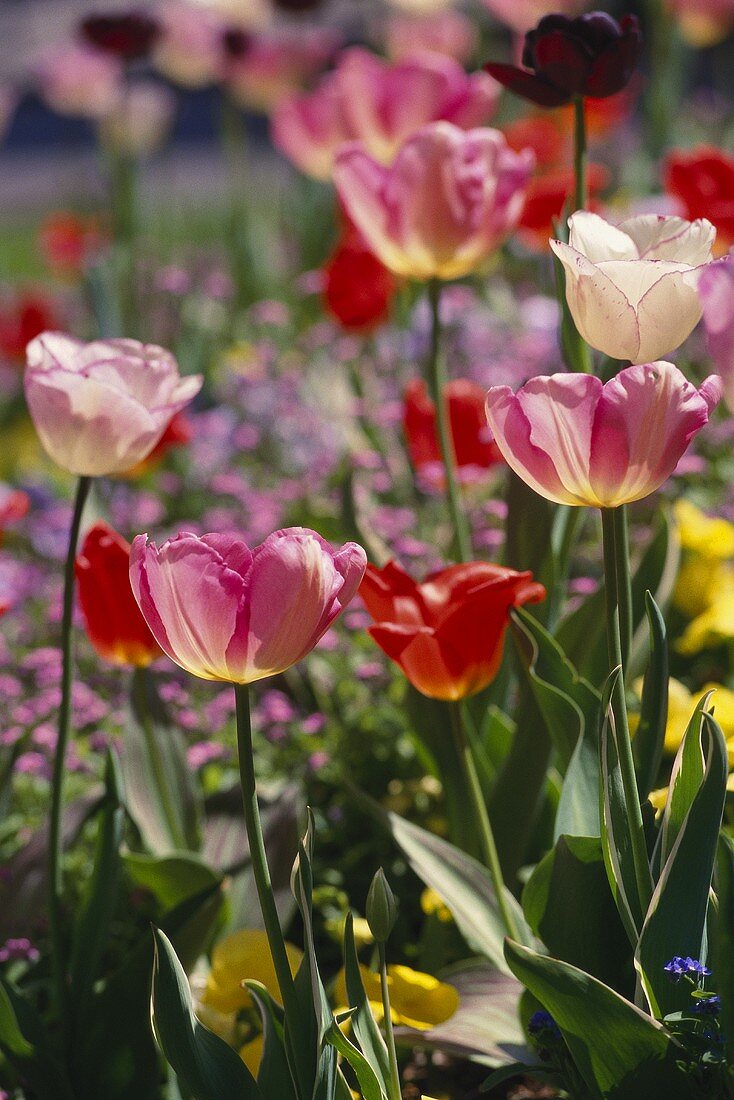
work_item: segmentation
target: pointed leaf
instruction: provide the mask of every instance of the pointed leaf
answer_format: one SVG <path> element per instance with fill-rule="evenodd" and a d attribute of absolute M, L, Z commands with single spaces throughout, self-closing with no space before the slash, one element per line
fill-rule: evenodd
<path fill-rule="evenodd" d="M 297 1100 L 297 1094 L 291 1075 L 285 1050 L 284 1035 L 283 1010 L 273 999 L 263 984 L 253 980 L 248 980 L 244 983 L 250 991 L 261 1015 L 264 1042 L 262 1058 L 258 1074 L 258 1085 L 264 1097 L 276 1096 L 285 1100 Z"/>
<path fill-rule="evenodd" d="M 653 1015 L 661 1017 L 690 1005 L 690 990 L 682 983 L 672 983 L 663 968 L 674 955 L 705 958 L 705 930 L 712 876 L 724 806 L 728 768 L 727 748 L 721 729 L 709 714 L 704 713 L 700 738 L 705 769 L 699 788 L 679 829 L 675 841 L 657 882 L 642 931 L 636 956 L 636 963 Z M 683 754 L 683 768 L 690 756 Z M 685 777 L 681 777 L 681 785 L 686 786 Z"/>
<path fill-rule="evenodd" d="M 352 914 L 348 912 L 345 926 L 344 941 L 345 982 L 349 1007 L 355 1010 L 351 1016 L 351 1026 L 360 1048 L 380 1080 L 385 1092 L 391 1077 L 388 1050 L 379 1028 L 375 1020 L 365 991 L 359 964 L 354 937 Z"/>
<path fill-rule="evenodd" d="M 661 867 L 665 865 L 674 846 L 679 832 L 703 781 L 705 764 L 702 743 L 703 714 L 707 711 L 713 692 L 709 691 L 697 703 L 675 758 L 669 784 L 669 790 L 659 837 L 659 862 Z"/>
<path fill-rule="evenodd" d="M 552 1015 L 560 1028 L 578 1070 L 595 1100 L 601 1097 L 617 1100 L 648 1100 L 652 1097 L 664 1097 L 668 1100 L 690 1100 L 690 1078 L 675 1062 L 681 1051 L 661 1025 L 601 982 L 573 966 L 541 955 L 508 941 L 506 948 L 508 963 L 515 974 Z"/>
<path fill-rule="evenodd" d="M 354 1071 L 364 1100 L 386 1100 L 386 1095 L 375 1072 L 365 1057 L 346 1037 L 335 1022 L 332 1022 L 325 1036 L 327 1042 L 344 1057 Z"/>
<path fill-rule="evenodd" d="M 663 755 L 668 706 L 668 654 L 666 626 L 661 613 L 651 594 L 648 590 L 645 597 L 650 639 L 650 655 L 644 680 L 639 723 L 634 741 L 634 750 L 637 768 L 639 793 L 642 801 L 656 785 Z"/>
<path fill-rule="evenodd" d="M 734 841 L 723 832 L 719 841 L 716 881 L 719 906 L 714 943 L 713 969 L 716 976 L 716 988 L 720 995 L 722 1009 L 721 1018 L 722 1032 L 727 1038 L 727 1044 L 730 1057 L 734 1046 Z"/>

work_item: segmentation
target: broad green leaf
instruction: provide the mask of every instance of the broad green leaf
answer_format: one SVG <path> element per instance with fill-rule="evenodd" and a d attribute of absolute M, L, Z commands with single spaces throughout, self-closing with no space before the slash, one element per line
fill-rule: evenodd
<path fill-rule="evenodd" d="M 297 1100 L 297 1095 L 289 1067 L 285 1049 L 283 1015 L 283 1010 L 273 999 L 263 984 L 253 980 L 248 980 L 244 983 L 250 991 L 261 1015 L 264 1041 L 262 1058 L 258 1074 L 258 1085 L 264 1097 L 276 1096 L 285 1100 Z"/>
<path fill-rule="evenodd" d="M 720 728 L 710 715 L 704 713 L 700 737 L 705 769 L 700 785 L 678 830 L 675 841 L 657 882 L 641 934 L 636 957 L 636 963 L 653 1015 L 661 1017 L 690 1005 L 690 990 L 682 983 L 672 983 L 662 967 L 675 955 L 705 958 L 705 930 L 713 870 L 724 806 L 728 766 L 726 743 Z M 683 753 L 683 769 L 691 757 Z M 697 737 L 694 729 L 687 737 Z M 686 781 L 681 775 L 681 785 L 685 787 Z"/>
<path fill-rule="evenodd" d="M 344 944 L 345 980 L 348 1004 L 354 1011 L 351 1016 L 351 1026 L 357 1043 L 380 1080 L 386 1093 L 391 1074 L 387 1047 L 375 1020 L 364 988 L 354 938 L 352 913 L 348 913 L 345 925 Z"/>
<path fill-rule="evenodd" d="M 237 1053 L 221 1039 L 202 1025 L 194 1015 L 188 980 L 168 938 L 157 928 L 154 933 L 156 947 L 152 993 L 152 1011 L 155 1034 L 162 1052 L 184 1085 L 197 1100 L 265 1100 L 258 1085 Z"/>
<path fill-rule="evenodd" d="M 158 857 L 135 853 L 128 853 L 124 858 L 125 867 L 132 880 L 138 885 L 150 891 L 163 908 L 172 908 L 186 899 L 210 887 L 221 885 L 222 878 L 198 857 L 192 854 L 182 853 L 170 856 Z"/>
<path fill-rule="evenodd" d="M 721 1022 L 723 1035 L 728 1037 L 727 1045 L 730 1059 L 734 1048 L 734 841 L 723 832 L 719 840 L 716 874 L 716 885 L 719 905 L 715 929 L 713 959 L 712 968 L 715 976 L 716 988 L 721 997 Z"/>
<path fill-rule="evenodd" d="M 374 1070 L 363 1054 L 352 1044 L 342 1032 L 336 1022 L 332 1022 L 326 1033 L 325 1039 L 351 1066 L 357 1079 L 363 1100 L 385 1100 L 385 1096 L 379 1080 Z"/>
<path fill-rule="evenodd" d="M 600 769 L 601 775 L 600 808 L 602 850 L 609 884 L 619 913 L 632 946 L 636 946 L 643 919 L 639 904 L 633 857 L 616 735 L 616 721 L 611 701 L 616 680 L 621 674 L 621 669 L 617 669 L 609 676 L 602 699 L 603 717 L 600 739 Z"/>
<path fill-rule="evenodd" d="M 394 838 L 418 876 L 436 891 L 450 910 L 459 929 L 472 947 L 502 970 L 506 970 L 502 947 L 506 932 L 498 909 L 494 889 L 489 875 L 485 868 L 470 856 L 438 837 L 394 814 L 388 814 L 386 820 Z M 507 900 L 521 929 L 530 935 L 519 905 L 513 895 L 507 890 Z"/>
<path fill-rule="evenodd" d="M 149 669 L 137 669 L 133 673 L 129 717 L 121 750 L 121 766 L 126 785 L 126 799 L 130 815 L 137 825 L 146 848 L 154 855 L 161 856 L 180 851 L 197 851 L 200 844 L 201 797 L 196 778 L 187 764 L 185 740 L 181 731 L 169 722 L 163 704 L 158 695 L 154 678 Z"/>
<path fill-rule="evenodd" d="M 636 763 L 640 798 L 644 800 L 656 784 L 663 755 L 668 706 L 668 654 L 666 626 L 661 613 L 651 594 L 648 590 L 645 594 L 645 601 L 650 641 L 650 654 L 643 687 L 640 718 L 633 745 Z"/>
<path fill-rule="evenodd" d="M 598 722 L 585 724 L 584 732 L 580 735 L 564 777 L 557 811 L 554 823 L 554 841 L 563 835 L 584 837 L 599 836 L 601 830 L 599 800 L 600 778 Z"/>
<path fill-rule="evenodd" d="M 558 755 L 561 771 L 566 771 L 578 742 L 583 739 L 587 726 L 597 728 L 600 697 L 593 687 L 578 674 L 557 642 L 540 623 L 525 611 L 515 610 L 512 614 L 513 633 L 524 670 Z"/>
<path fill-rule="evenodd" d="M 578 967 L 621 992 L 633 994 L 629 984 L 630 946 L 609 888 L 600 839 L 596 837 L 562 836 L 535 869 L 526 885 L 522 896 L 523 908 L 530 927 L 553 956 Z"/>
<path fill-rule="evenodd" d="M 595 1100 L 648 1100 L 659 1097 L 669 1100 L 691 1100 L 690 1078 L 676 1063 L 681 1051 L 661 1025 L 600 981 L 569 964 L 541 955 L 508 941 L 506 947 L 507 961 L 516 977 L 534 994 L 556 1021 L 568 1046 L 576 1066 Z"/>
<path fill-rule="evenodd" d="M 117 903 L 121 868 L 120 851 L 125 820 L 124 808 L 121 803 L 121 780 L 115 755 L 110 751 L 107 759 L 105 777 L 106 795 L 98 815 L 97 836 L 93 871 L 89 881 L 76 924 L 71 960 L 71 973 L 74 1013 L 79 1024 L 83 1027 L 94 982 L 99 976 L 98 972 L 101 959 L 108 943 L 111 923 Z"/>

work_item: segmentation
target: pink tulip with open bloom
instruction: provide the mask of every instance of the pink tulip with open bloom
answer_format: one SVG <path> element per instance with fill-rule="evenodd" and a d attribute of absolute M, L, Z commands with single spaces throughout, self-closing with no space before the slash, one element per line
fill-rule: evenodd
<path fill-rule="evenodd" d="M 424 126 L 405 142 L 391 167 L 381 165 L 358 143 L 349 143 L 338 154 L 333 177 L 345 210 L 381 262 L 394 273 L 419 280 L 460 278 L 476 268 L 484 258 L 501 244 L 520 218 L 534 161 L 531 151 L 512 152 L 500 131 L 484 128 L 465 131 L 445 121 Z"/>
<path fill-rule="evenodd" d="M 582 210 L 569 218 L 569 244 L 551 239 L 551 247 L 565 268 L 567 302 L 579 332 L 589 344 L 613 358 L 639 363 L 654 361 L 674 350 L 686 339 L 701 318 L 701 307 L 696 288 L 701 267 L 710 261 L 716 230 L 706 218 L 690 222 L 676 216 L 648 215 L 635 216 L 615 226 L 595 214 Z"/>
<path fill-rule="evenodd" d="M 508 386 L 494 387 L 487 392 L 487 418 L 496 443 L 508 464 L 539 495 L 560 504 L 609 508 L 641 499 L 658 489 L 672 473 L 692 438 L 705 424 L 722 394 L 721 380 L 711 375 L 697 390 L 672 363 L 656 362 L 626 368 L 604 385 L 597 377 L 584 374 L 559 374 L 533 378 L 515 394 Z"/>
<path fill-rule="evenodd" d="M 136 536 L 131 550 L 130 575 L 133 591 L 152 634 L 171 659 L 192 674 L 204 679 L 246 684 L 283 672 L 309 653 L 357 591 L 365 571 L 366 555 L 362 547 L 350 542 L 336 550 L 312 530 L 291 527 L 272 534 L 253 551 L 235 535 L 182 533 L 158 547 L 143 535 Z"/>
<path fill-rule="evenodd" d="M 200 375 L 181 378 L 175 358 L 164 349 L 125 338 L 85 343 L 60 332 L 45 332 L 28 344 L 24 391 L 32 418 L 44 449 L 59 466 L 78 476 L 103 476 L 122 473 L 145 459 L 157 444 L 173 416 L 192 400 L 203 384 Z"/>
<path fill-rule="evenodd" d="M 351 139 L 361 142 L 367 153 L 385 165 L 391 163 L 406 140 L 421 127 L 435 121 L 444 120 L 467 130 L 484 123 L 494 110 L 500 90 L 498 84 L 484 72 L 468 76 L 459 64 L 451 58 L 425 52 L 391 64 L 364 49 L 354 48 L 343 52 L 334 71 L 326 75 L 313 93 L 283 101 L 274 116 L 272 130 L 275 143 L 303 172 L 316 178 L 330 179 L 337 151 Z"/>

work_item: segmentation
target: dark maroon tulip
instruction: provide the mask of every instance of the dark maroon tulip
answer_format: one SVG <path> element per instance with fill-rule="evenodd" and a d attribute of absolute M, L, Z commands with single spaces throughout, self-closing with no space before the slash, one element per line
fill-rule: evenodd
<path fill-rule="evenodd" d="M 156 19 L 141 11 L 132 11 L 92 15 L 82 20 L 81 31 L 85 38 L 96 47 L 107 52 L 129 61 L 147 56 L 154 44 L 160 32 L 160 25 Z"/>
<path fill-rule="evenodd" d="M 595 12 L 573 18 L 560 14 L 548 14 L 526 35 L 522 59 L 524 68 L 498 63 L 489 63 L 484 67 L 488 73 L 510 90 L 541 106 L 554 107 L 568 104 L 578 95 L 599 98 L 611 96 L 622 90 L 630 80 L 639 56 L 642 39 L 639 21 L 635 15 L 626 15 L 619 22 L 605 12 Z"/>

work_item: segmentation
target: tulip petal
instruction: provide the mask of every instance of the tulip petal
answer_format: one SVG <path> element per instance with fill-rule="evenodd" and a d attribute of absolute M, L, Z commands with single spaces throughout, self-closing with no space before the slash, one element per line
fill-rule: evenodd
<path fill-rule="evenodd" d="M 570 103 L 573 95 L 564 88 L 560 88 L 531 72 L 509 64 L 490 62 L 484 66 L 485 71 L 505 88 L 540 106 L 551 107 L 557 107 Z"/>
<path fill-rule="evenodd" d="M 580 334 L 591 345 L 612 357 L 634 361 L 638 358 L 640 343 L 640 333 L 635 310 L 624 294 L 601 269 L 575 249 L 557 240 L 550 240 L 551 247 L 562 263 L 566 274 L 566 297 L 568 305 Z"/>
<path fill-rule="evenodd" d="M 697 266 L 709 262 L 716 233 L 714 226 L 707 219 L 698 219 L 691 222 L 679 217 L 650 214 L 632 217 L 619 224 L 618 230 L 629 236 L 635 243 L 640 259 L 663 260 L 684 263 L 690 266 Z M 610 259 L 615 257 L 608 256 L 600 258 Z"/>
<path fill-rule="evenodd" d="M 469 685 L 465 681 L 466 672 L 458 655 L 448 656 L 451 666 L 447 663 L 448 646 L 439 643 L 432 629 L 428 627 L 413 628 L 386 623 L 381 623 L 368 628 L 368 633 L 386 654 L 399 665 L 410 682 L 421 692 L 429 697 L 445 700 L 457 700 L 467 695 Z"/>
<path fill-rule="evenodd" d="M 579 252 L 594 264 L 610 260 L 638 260 L 638 251 L 635 242 L 623 229 L 613 226 L 598 215 L 587 211 L 578 211 L 569 218 L 569 246 Z"/>

